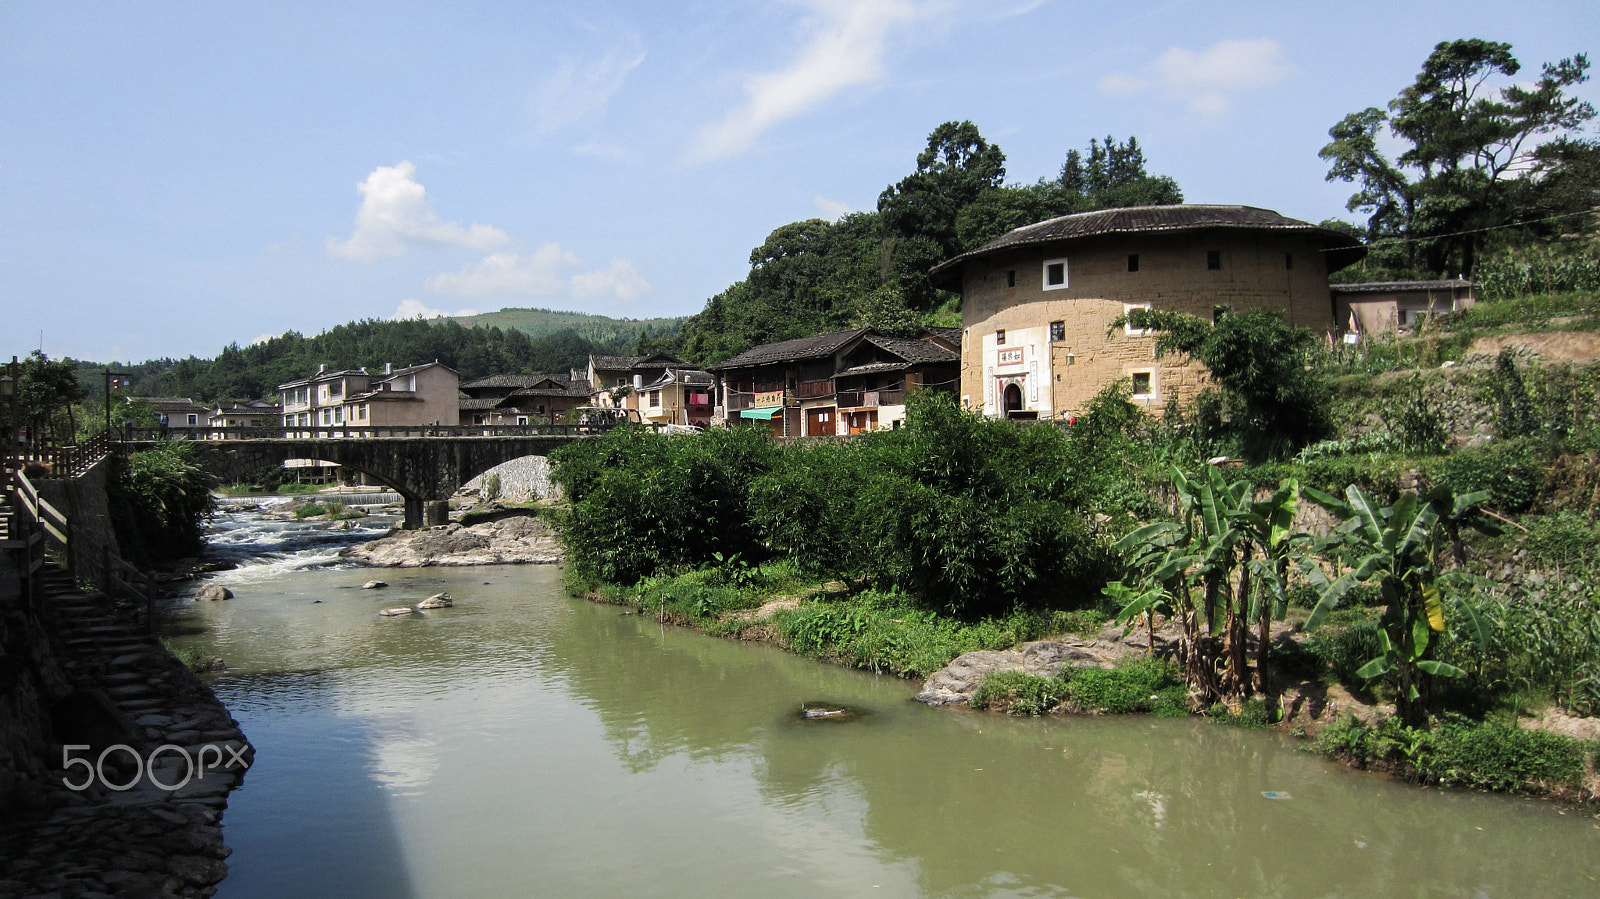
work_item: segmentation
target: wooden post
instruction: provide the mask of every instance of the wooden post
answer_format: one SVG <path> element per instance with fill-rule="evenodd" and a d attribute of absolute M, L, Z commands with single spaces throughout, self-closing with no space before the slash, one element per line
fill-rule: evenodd
<path fill-rule="evenodd" d="M 68 518 L 64 521 L 65 527 L 67 569 L 75 584 L 79 579 L 79 568 L 76 557 L 76 547 L 78 539 L 74 532 L 73 518 Z"/>

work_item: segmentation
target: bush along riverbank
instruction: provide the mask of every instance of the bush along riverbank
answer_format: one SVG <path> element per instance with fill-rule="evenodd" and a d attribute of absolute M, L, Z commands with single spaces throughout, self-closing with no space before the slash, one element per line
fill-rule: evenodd
<path fill-rule="evenodd" d="M 1417 779 L 1592 799 L 1600 688 L 1600 585 L 1594 548 L 1600 493 L 1582 461 L 1600 451 L 1600 409 L 1588 391 L 1594 365 L 1554 373 L 1504 353 L 1453 367 L 1460 388 L 1445 393 L 1399 378 L 1385 386 L 1384 414 L 1372 414 L 1373 397 L 1330 387 L 1337 358 L 1307 362 L 1322 385 L 1301 385 L 1331 430 L 1318 444 L 1268 439 L 1275 425 L 1267 385 L 1223 381 L 1192 413 L 1174 406 L 1155 419 L 1128 401 L 1126 384 L 1107 388 L 1070 427 L 982 420 L 940 396 L 913 397 L 905 428 L 842 441 L 779 443 L 743 428 L 670 438 L 628 428 L 557 452 L 552 471 L 569 504 L 552 514 L 568 550 L 569 587 L 724 636 L 770 640 L 805 655 L 928 681 L 925 699 L 1020 712 L 1150 712 L 1203 714 L 1232 724 L 1277 726 L 1303 735 L 1382 727 L 1383 739 L 1321 741 L 1329 754 Z M 1408 747 L 1481 745 L 1498 747 L 1472 769 L 1462 748 L 1444 768 L 1400 765 Z M 1556 745 L 1578 764 L 1561 775 L 1494 779 L 1492 770 L 1552 770 L 1509 760 Z M 1438 397 L 1474 404 L 1488 425 L 1464 432 Z M 1264 348 L 1279 345 L 1270 322 L 1250 322 Z M 1491 729 L 1560 733 L 1497 742 Z M 1532 420 L 1562 423 L 1557 431 L 1532 433 Z"/>

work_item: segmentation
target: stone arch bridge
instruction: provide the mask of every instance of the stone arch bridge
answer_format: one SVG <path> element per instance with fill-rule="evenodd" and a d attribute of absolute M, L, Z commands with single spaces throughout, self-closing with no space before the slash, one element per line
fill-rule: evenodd
<path fill-rule="evenodd" d="M 598 436 L 597 430 L 573 429 L 558 433 L 485 436 L 476 435 L 306 438 L 246 437 L 223 439 L 196 439 L 191 442 L 208 471 L 225 480 L 236 480 L 265 466 L 275 466 L 292 459 L 308 459 L 333 463 L 367 474 L 400 493 L 405 501 L 405 528 L 415 528 L 447 523 L 447 498 L 474 477 L 501 463 L 527 456 L 546 456 L 555 449 L 577 440 Z M 136 439 L 121 444 L 128 450 L 148 449 L 154 442 Z"/>

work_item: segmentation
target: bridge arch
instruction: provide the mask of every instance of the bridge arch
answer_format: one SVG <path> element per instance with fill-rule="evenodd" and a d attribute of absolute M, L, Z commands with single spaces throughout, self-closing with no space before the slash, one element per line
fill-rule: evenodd
<path fill-rule="evenodd" d="M 414 528 L 445 523 L 446 500 L 470 479 L 504 462 L 527 456 L 546 456 L 559 447 L 593 434 L 545 434 L 514 436 L 354 437 L 326 438 L 274 438 L 199 440 L 193 443 L 206 470 L 223 479 L 239 480 L 247 473 L 268 465 L 280 465 L 288 459 L 308 459 L 331 462 L 369 475 L 399 492 L 405 500 L 405 527 Z M 128 449 L 142 448 L 136 443 L 129 443 Z"/>

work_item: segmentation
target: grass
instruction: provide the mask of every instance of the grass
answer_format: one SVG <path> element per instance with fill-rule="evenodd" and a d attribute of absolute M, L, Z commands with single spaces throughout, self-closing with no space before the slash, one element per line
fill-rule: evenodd
<path fill-rule="evenodd" d="M 1375 725 L 1362 722 L 1352 716 L 1326 727 L 1318 736 L 1317 746 L 1324 754 L 1365 767 L 1385 768 L 1414 781 L 1511 792 L 1548 793 L 1576 797 L 1582 794 L 1585 775 L 1585 759 L 1600 750 L 1600 746 L 1556 734 L 1450 718 L 1431 731 L 1408 728 L 1391 718 Z"/>
<path fill-rule="evenodd" d="M 926 677 L 966 651 L 1004 648 L 1061 633 L 1099 633 L 1106 617 L 1097 611 L 1049 612 L 1019 610 L 1005 616 L 963 621 L 917 607 L 906 593 L 865 590 L 848 596 L 840 584 L 829 585 L 799 572 L 787 561 L 748 567 L 735 558 L 721 565 L 684 572 L 673 576 L 648 578 L 631 587 L 584 582 L 568 568 L 567 587 L 572 594 L 592 594 L 606 601 L 636 607 L 640 612 L 695 626 L 717 635 L 738 635 L 753 623 L 728 613 L 752 610 L 779 596 L 805 597 L 797 608 L 780 610 L 768 621 L 780 644 L 802 656 L 908 677 Z"/>
<path fill-rule="evenodd" d="M 1188 692 L 1175 665 L 1164 659 L 1130 658 L 1113 668 L 1065 667 L 1049 678 L 1016 671 L 996 672 L 987 675 L 969 701 L 974 708 L 998 710 L 1015 715 L 1039 715 L 1062 709 L 1086 713 L 1110 714 L 1152 713 L 1166 718 L 1188 715 Z"/>
<path fill-rule="evenodd" d="M 1512 328 L 1528 332 L 1567 330 L 1600 331 L 1600 295 L 1583 292 L 1541 294 L 1490 301 L 1481 300 L 1466 310 L 1441 318 L 1439 327 L 1443 330 L 1460 334 Z"/>
<path fill-rule="evenodd" d="M 162 638 L 161 643 L 168 653 L 180 661 L 185 667 L 194 672 L 204 672 L 210 670 L 210 660 L 195 647 L 175 647 L 167 638 Z"/>
<path fill-rule="evenodd" d="M 785 645 L 798 654 L 906 677 L 924 677 L 968 651 L 1002 649 L 1064 631 L 1065 613 L 1019 610 L 1003 616 L 963 621 L 917 607 L 905 593 L 868 591 L 847 598 L 819 600 L 801 604 L 800 608 L 778 612 L 773 621 Z"/>

